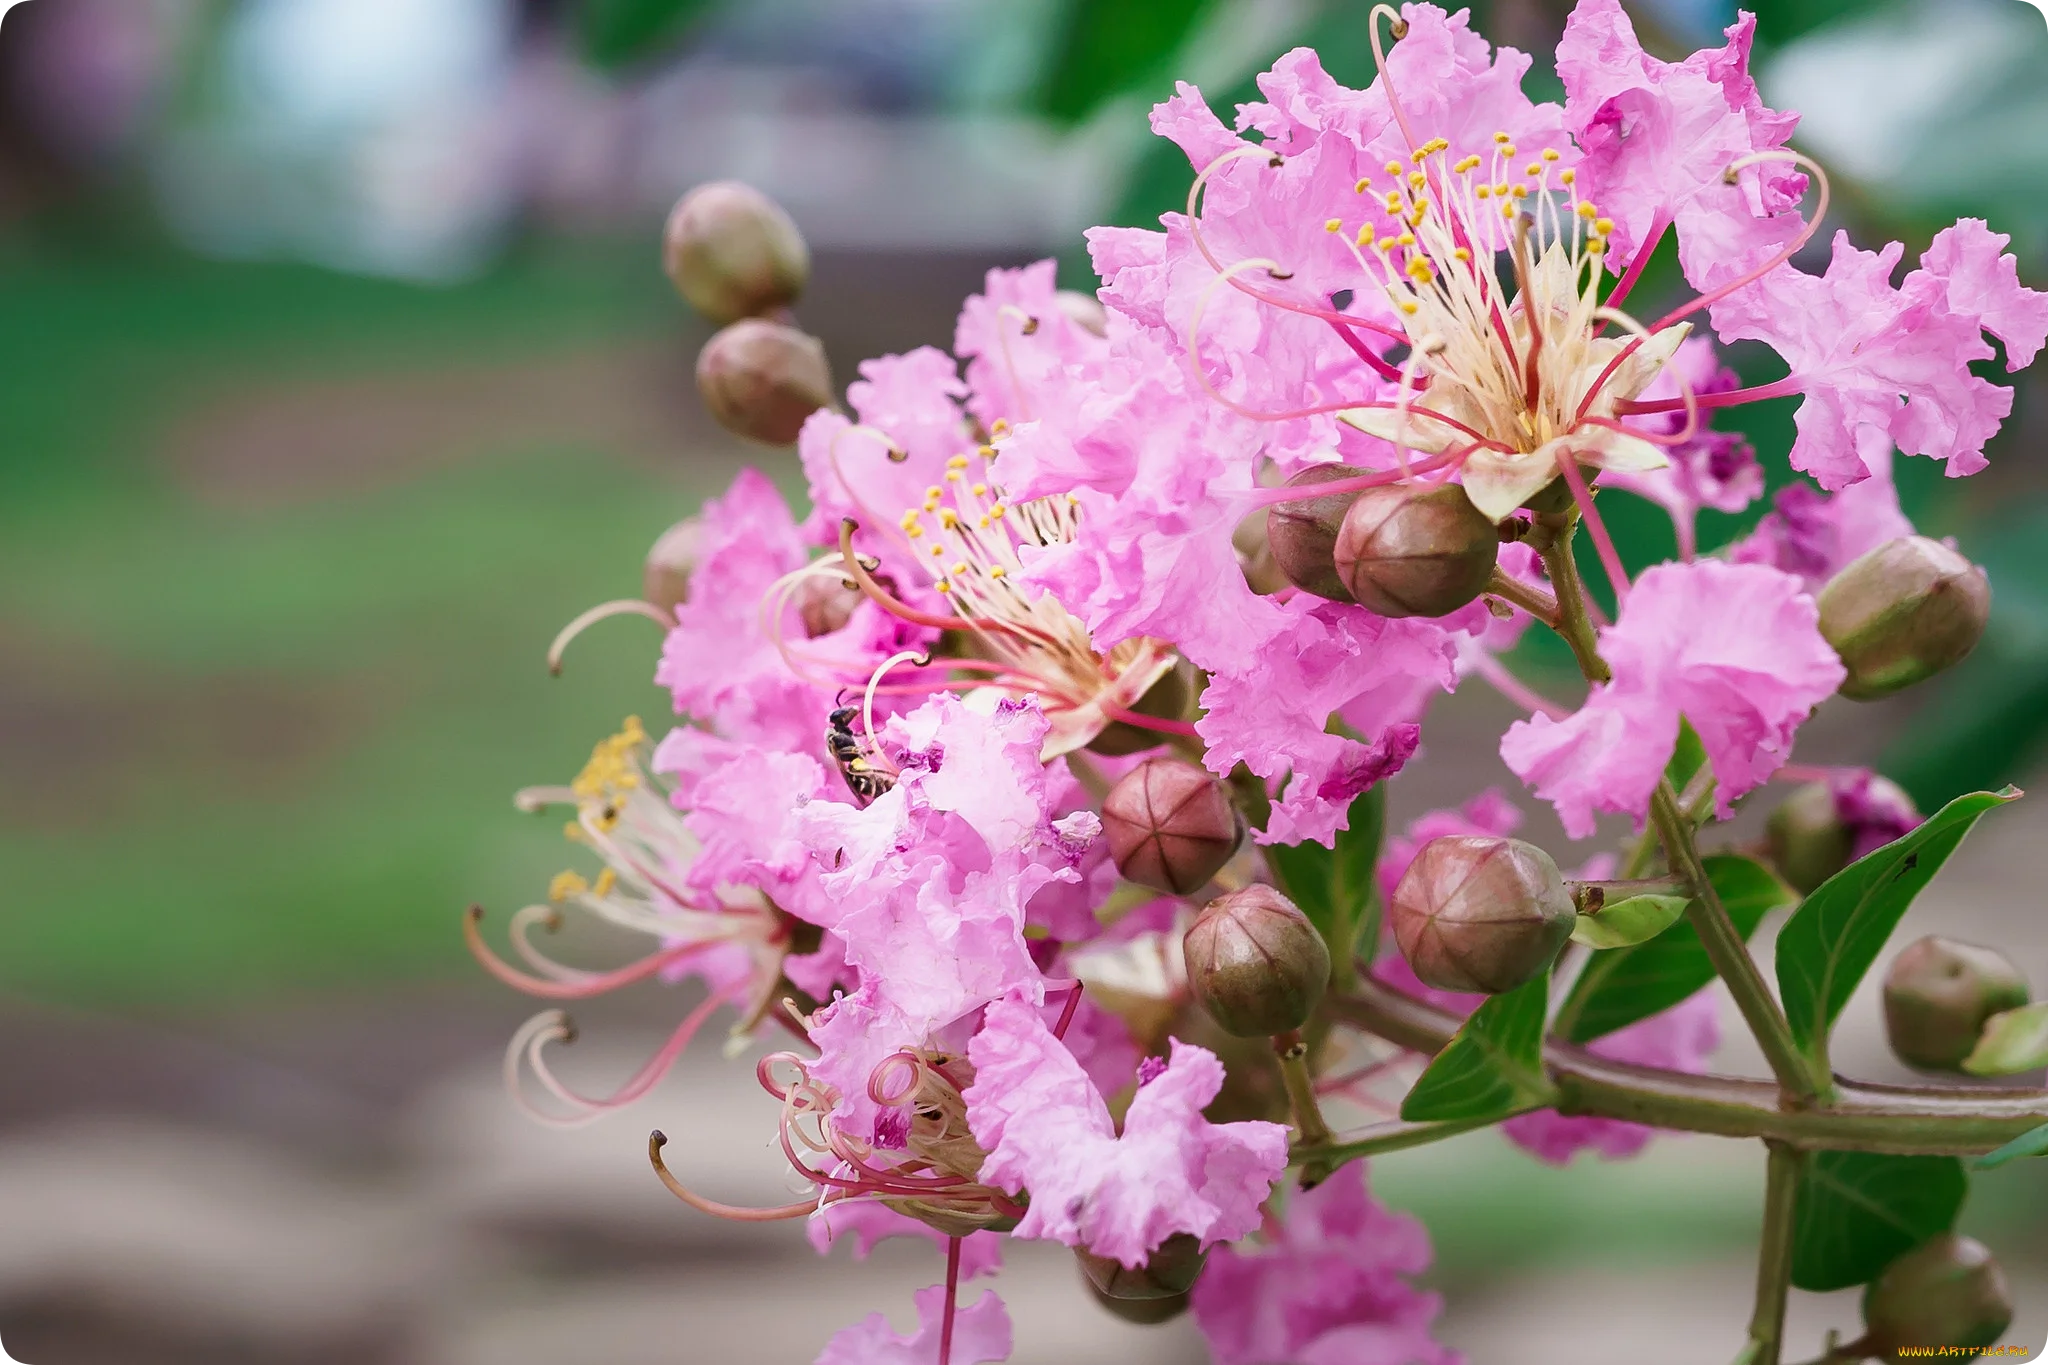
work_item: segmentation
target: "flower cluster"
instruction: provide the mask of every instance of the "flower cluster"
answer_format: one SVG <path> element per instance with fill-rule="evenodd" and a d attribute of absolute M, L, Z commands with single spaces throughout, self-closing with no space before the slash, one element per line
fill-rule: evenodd
<path fill-rule="evenodd" d="M 1319 1001 L 1367 966 L 1376 990 L 1466 1016 L 1477 1004 L 1403 937 L 1404 956 L 1356 930 L 1379 902 L 1422 905 L 1418 942 L 1456 932 L 1460 969 L 1492 983 L 1580 971 L 1595 949 L 1557 949 L 1573 915 L 1594 916 L 1617 861 L 1601 854 L 1566 883 L 1544 853 L 1509 839 L 1521 815 L 1495 792 L 1415 821 L 1378 861 L 1379 896 L 1303 919 L 1299 870 L 1355 856 L 1366 807 L 1418 752 L 1431 699 L 1476 678 L 1528 710 L 1499 740 L 1502 759 L 1582 839 L 1607 812 L 1636 826 L 1623 884 L 1658 872 L 1652 816 L 1694 829 L 1786 775 L 1800 725 L 1828 697 L 1951 662 L 1955 635 L 1872 640 L 1968 576 L 1939 562 L 1909 585 L 1876 552 L 1916 541 L 1889 481 L 1894 448 L 1971 474 L 2012 399 L 1971 366 L 2029 363 L 2048 334 L 2048 296 L 2021 287 L 2003 238 L 1972 219 L 1945 230 L 1898 285 L 1899 246 L 1867 254 L 1838 236 L 1824 275 L 1794 263 L 1823 222 L 1827 184 L 1746 74 L 1752 18 L 1682 64 L 1648 57 L 1615 0 L 1580 0 L 1558 53 L 1562 106 L 1523 94 L 1528 61 L 1428 3 L 1373 15 L 1380 79 L 1348 90 L 1305 48 L 1283 57 L 1228 124 L 1185 84 L 1151 118 L 1191 159 L 1189 207 L 1154 230 L 1091 230 L 1100 300 L 1056 290 L 1051 263 L 994 272 L 961 312 L 954 347 L 879 358 L 797 427 L 785 410 L 820 366 L 782 310 L 802 288 L 802 243 L 776 209 L 729 185 L 672 218 L 669 263 L 689 298 L 735 300 L 699 371 L 709 402 L 740 430 L 795 436 L 809 512 L 752 470 L 656 547 L 648 597 L 588 613 L 638 612 L 667 628 L 656 675 L 681 720 L 657 741 L 631 720 L 570 787 L 522 792 L 521 805 L 573 807 L 569 836 L 598 859 L 512 922 L 516 964 L 471 941 L 499 977 L 551 1000 L 579 999 L 650 977 L 698 982 L 704 1001 L 630 1085 L 599 1099 L 569 1089 L 546 1058 L 569 1024 L 551 1011 L 515 1038 L 507 1070 L 555 1121 L 585 1122 L 644 1094 L 716 1010 L 731 1009 L 737 1042 L 787 1035 L 756 1067 L 799 1197 L 779 1209 L 733 1210 L 696 1194 L 652 1151 L 677 1197 L 721 1217 L 809 1219 L 815 1243 L 922 1234 L 947 1250 L 947 1283 L 919 1293 L 915 1336 L 872 1318 L 833 1339 L 824 1362 L 1001 1360 L 1011 1334 L 999 1299 L 958 1306 L 958 1282 L 997 1269 L 1001 1235 L 1074 1247 L 1104 1303 L 1133 1318 L 1191 1305 L 1220 1362 L 1382 1365 L 1458 1358 L 1431 1340 L 1427 1239 L 1338 1161 L 1318 1100 L 1374 1107 L 1421 1062 L 1408 1047 L 1337 1033 Z M 1744 540 L 1704 552 L 1697 511 L 1742 512 L 1766 486 L 1756 451 L 1710 424 L 1723 407 L 1798 395 L 1795 481 Z M 1596 1057 L 1700 1073 L 1720 1041 L 1714 996 L 1700 992 L 1592 1042 Z M 1535 1105 L 1508 1116 L 1507 1137 L 1545 1161 L 1640 1151 L 1650 1128 Z M 1841 840 L 1837 867 L 1918 820 L 1896 788 L 1833 772 L 1817 820 Z M 529 937 L 572 907 L 652 937 L 647 957 L 602 974 L 555 963 Z M 1602 525 L 1600 502 L 1640 496 L 1671 515 L 1679 557 L 1629 576 Z M 1568 639 L 1589 684 L 1575 706 L 1548 700 L 1510 671 L 1510 651 L 1534 622 Z M 1654 251 L 1670 236 L 1694 297 L 1645 322 L 1623 310 Z M 1767 342 L 1788 373 L 1743 389 L 1712 339 Z M 1617 609 L 1602 619 L 1573 560 L 1581 542 L 1602 560 Z M 1545 902 L 1503 957 L 1520 887 Z"/>

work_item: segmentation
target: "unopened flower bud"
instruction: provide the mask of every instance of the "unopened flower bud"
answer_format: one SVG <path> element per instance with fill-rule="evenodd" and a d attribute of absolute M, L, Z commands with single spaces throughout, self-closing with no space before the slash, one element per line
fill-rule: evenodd
<path fill-rule="evenodd" d="M 1549 966 L 1572 933 L 1576 912 L 1554 861 L 1543 850 L 1523 841 L 1493 836 L 1447 836 L 1430 841 L 1417 852 L 1395 891 L 1389 910 L 1390 924 L 1403 955 L 1419 979 L 1430 986 L 1453 991 L 1502 993 L 1533 979 Z"/>
<path fill-rule="evenodd" d="M 1351 598 L 1379 615 L 1389 617 L 1440 617 L 1474 601 L 1487 586 L 1499 555 L 1499 533 L 1486 516 L 1475 508 L 1461 486 L 1450 485 L 1424 492 L 1390 485 L 1364 490 L 1346 513 L 1334 550 L 1335 568 Z"/>
<path fill-rule="evenodd" d="M 1072 290 L 1060 290 L 1055 292 L 1055 304 L 1071 322 L 1098 337 L 1106 335 L 1107 325 L 1105 308 L 1094 295 Z"/>
<path fill-rule="evenodd" d="M 1129 709 L 1138 714 L 1161 719 L 1180 720 L 1195 692 L 1185 665 L 1177 665 L 1159 677 Z M 1108 725 L 1086 745 L 1090 751 L 1108 756 L 1122 756 L 1157 747 L 1166 737 L 1161 731 L 1117 720 Z"/>
<path fill-rule="evenodd" d="M 1786 881 L 1803 894 L 1809 893 L 1851 861 L 1852 832 L 1838 813 L 1834 792 L 1828 784 L 1818 782 L 1801 786 L 1773 811 L 1767 822 L 1769 847 L 1774 864 Z"/>
<path fill-rule="evenodd" d="M 1893 1262 L 1866 1290 L 1863 1303 L 1867 1347 L 1880 1360 L 1894 1362 L 1919 1358 L 1946 1347 L 1961 1354 L 1995 1345 L 2011 1323 L 2014 1303 L 2005 1275 L 1986 1247 L 1970 1238 L 1944 1232 Z"/>
<path fill-rule="evenodd" d="M 1283 1034 L 1307 1022 L 1327 987 L 1331 963 L 1328 949 L 1316 928 L 1290 900 L 1269 885 L 1255 884 L 1216 900 L 1204 909 L 1184 936 L 1183 950 L 1191 994 L 1226 1032 L 1243 1038 Z"/>
<path fill-rule="evenodd" d="M 1982 635 L 1989 615 L 1990 591 L 1986 573 L 1950 547 L 1926 537 L 1907 536 L 1876 547 L 1841 570 L 1818 594 L 1819 628 L 1848 671 L 1840 693 L 1855 700 L 1882 697 L 1929 678 L 1966 657 Z"/>
<path fill-rule="evenodd" d="M 720 325 L 783 308 L 798 297 L 808 280 L 810 260 L 804 240 L 788 214 L 772 200 L 746 183 L 720 180 L 699 186 L 682 197 L 671 212 L 664 231 L 663 258 L 665 271 L 687 301 L 712 322 Z"/>
<path fill-rule="evenodd" d="M 1335 601 L 1350 602 L 1356 599 L 1337 570 L 1334 557 L 1341 527 L 1358 494 L 1351 492 L 1277 503 L 1266 513 L 1266 534 L 1274 564 L 1287 579 L 1306 592 Z M 1359 476 L 1366 471 L 1338 464 L 1322 464 L 1303 469 L 1287 480 L 1286 488 L 1302 488 Z"/>
<path fill-rule="evenodd" d="M 833 401 L 830 370 L 820 341 L 791 326 L 758 319 L 744 319 L 725 328 L 710 338 L 700 353 L 696 371 L 698 386 L 709 410 L 724 427 L 742 436 L 774 446 L 794 443 L 807 417 Z"/>
<path fill-rule="evenodd" d="M 1910 1065 L 1928 1070 L 1957 1071 L 1973 1050 L 1990 1016 L 2027 1004 L 2030 990 L 2023 975 L 2001 952 L 1940 936 L 1927 936 L 1909 945 L 1893 960 L 1883 983 L 1883 1004 L 1888 1038 L 1895 1054 Z"/>
<path fill-rule="evenodd" d="M 1091 1294 L 1104 1309 L 1123 1321 L 1142 1326 L 1159 1325 L 1176 1319 L 1187 1311 L 1191 1297 L 1185 1293 L 1160 1298 L 1144 1299 L 1118 1298 L 1105 1293 L 1089 1280 L 1088 1285 Z"/>
<path fill-rule="evenodd" d="M 1280 568 L 1274 555 L 1269 534 L 1269 512 L 1263 509 L 1246 516 L 1233 533 L 1232 542 L 1240 568 L 1248 586 L 1259 595 L 1271 595 L 1289 586 L 1291 582 Z"/>
<path fill-rule="evenodd" d="M 1231 858 L 1240 840 L 1239 821 L 1227 790 L 1215 776 L 1195 764 L 1176 758 L 1154 757 L 1134 768 L 1114 786 L 1102 803 L 1102 820 L 1112 857 L 1123 876 L 1134 883 L 1178 895 L 1189 895 L 1206 885 Z"/>
<path fill-rule="evenodd" d="M 1128 1267 L 1116 1259 L 1076 1248 L 1076 1257 L 1091 1286 L 1104 1298 L 1127 1300 L 1160 1300 L 1186 1294 L 1202 1272 L 1207 1253 L 1195 1236 L 1181 1232 L 1168 1237 L 1136 1268 Z"/>
<path fill-rule="evenodd" d="M 826 575 L 813 575 L 804 579 L 795 594 L 795 601 L 806 636 L 813 639 L 836 632 L 847 624 L 861 597 L 860 590 L 841 577 Z"/>
<path fill-rule="evenodd" d="M 659 537 L 647 555 L 643 569 L 642 597 L 648 602 L 672 612 L 687 599 L 691 580 L 701 556 L 705 533 L 700 517 L 688 517 L 674 524 Z"/>

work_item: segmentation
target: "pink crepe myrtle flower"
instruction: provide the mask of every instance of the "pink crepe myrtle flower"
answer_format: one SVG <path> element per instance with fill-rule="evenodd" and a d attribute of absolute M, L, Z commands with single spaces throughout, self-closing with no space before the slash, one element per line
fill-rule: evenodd
<path fill-rule="evenodd" d="M 1670 464 L 1662 469 L 1631 472 L 1609 471 L 1599 476 L 1599 487 L 1619 487 L 1656 503 L 1672 517 L 1681 558 L 1691 559 L 1697 546 L 1697 514 L 1703 508 L 1731 514 L 1742 512 L 1764 492 L 1764 476 L 1749 441 L 1738 434 L 1714 431 L 1698 424 L 1689 437 L 1666 452 Z M 1680 347 L 1663 373 L 1643 391 L 1645 401 L 1680 397 L 1688 389 L 1700 398 L 1734 392 L 1741 386 L 1738 376 L 1720 363 L 1710 339 L 1691 336 Z M 1685 425 L 1684 413 L 1678 410 L 1664 415 L 1661 425 L 1654 416 L 1643 420 L 1642 428 L 1676 437 Z"/>
<path fill-rule="evenodd" d="M 893 1238 L 914 1238 L 926 1241 L 943 1252 L 951 1238 L 928 1225 L 877 1202 L 854 1200 L 826 1204 L 807 1220 L 806 1233 L 814 1249 L 823 1256 L 843 1240 L 851 1240 L 855 1260 L 866 1260 L 878 1242 Z M 961 1238 L 957 1272 L 960 1283 L 1000 1272 L 1002 1265 L 1002 1244 L 1000 1235 L 982 1230 Z"/>
<path fill-rule="evenodd" d="M 1137 1266 L 1170 1235 L 1187 1232 L 1206 1244 L 1237 1239 L 1260 1224 L 1259 1207 L 1287 1163 L 1287 1129 L 1256 1120 L 1214 1125 L 1200 1115 L 1222 1087 L 1223 1065 L 1208 1051 L 1175 1040 L 1167 1066 L 1140 1087 L 1118 1133 L 1105 1102 L 1080 1066 L 1029 1005 L 1007 1001 L 991 1006 L 968 1051 L 976 1076 L 966 1093 L 968 1120 L 975 1138 L 988 1153 L 980 1179 L 1013 1195 L 1029 1190 L 1030 1203 L 1015 1235 L 1054 1240 Z"/>
<path fill-rule="evenodd" d="M 1665 63 L 1644 53 L 1619 0 L 1581 0 L 1568 20 L 1557 54 L 1557 69 L 1567 91 L 1566 120 L 1584 156 L 1580 166 L 1588 194 L 1614 222 L 1612 246 L 1622 260 L 1654 242 L 1668 224 L 1676 226 L 1684 276 L 1697 288 L 1711 289 L 1781 251 L 1805 226 L 1798 210 L 1806 179 L 1784 160 L 1751 161 L 1751 157 L 1783 147 L 1798 123 L 1798 114 L 1767 109 L 1747 71 L 1756 18 L 1745 12 L 1726 31 L 1726 46 L 1698 51 L 1681 63 Z M 1726 174 L 1736 164 L 1743 166 L 1732 189 Z"/>
<path fill-rule="evenodd" d="M 1863 554 L 1889 541 L 1914 534 L 1914 527 L 1901 511 L 1895 487 L 1888 476 L 1878 475 L 1853 484 L 1834 494 L 1823 494 L 1807 483 L 1796 483 L 1779 490 L 1772 507 L 1749 535 L 1729 548 L 1727 556 L 1732 562 L 1764 564 L 1801 578 L 1809 592 L 1817 594 L 1833 576 Z"/>
<path fill-rule="evenodd" d="M 919 1330 L 907 1336 L 895 1333 L 884 1314 L 875 1313 L 836 1334 L 818 1358 L 815 1365 L 989 1365 L 1009 1359 L 1013 1340 L 1010 1320 L 1002 1302 L 993 1290 L 986 1291 L 974 1304 L 954 1311 L 951 1306 L 951 1285 L 935 1285 L 912 1295 L 918 1310 Z"/>
<path fill-rule="evenodd" d="M 1786 359 L 1792 373 L 1756 394 L 1803 393 L 1790 461 L 1832 492 L 1883 470 L 1893 448 L 1942 460 L 1953 478 L 1984 469 L 1983 447 L 2012 409 L 2011 391 L 1971 374 L 1970 364 L 1995 355 L 1981 334 L 1988 329 L 2005 341 L 2009 370 L 2029 364 L 2048 335 L 2048 295 L 2019 286 L 2004 234 L 1992 234 L 1980 220 L 1965 219 L 1939 233 L 1916 269 L 1897 287 L 1889 281 L 1904 252 L 1896 242 L 1875 253 L 1854 249 L 1844 232 L 1836 234 L 1830 268 L 1821 277 L 1786 268 L 1713 304 L 1714 328 L 1724 340 L 1763 340 Z"/>
<path fill-rule="evenodd" d="M 1193 1312 L 1218 1365 L 1458 1365 L 1463 1356 L 1431 1340 L 1430 1329 L 1441 1308 L 1440 1296 L 1414 1288 L 1408 1279 L 1427 1270 L 1433 1256 L 1427 1233 L 1415 1218 L 1387 1210 L 1373 1198 L 1366 1183 L 1366 1163 L 1358 1161 L 1309 1191 L 1290 1194 L 1284 1215 L 1271 1220 L 1259 1241 L 1214 1251 L 1192 1293 Z"/>
<path fill-rule="evenodd" d="M 1842 682 L 1846 671 L 1817 629 L 1818 610 L 1796 577 L 1762 566 L 1704 562 L 1660 565 L 1642 574 L 1614 626 L 1601 631 L 1600 648 L 1615 672 L 1613 682 L 1595 686 L 1578 712 L 1559 722 L 1541 714 L 1511 726 L 1500 745 L 1507 766 L 1555 805 L 1568 834 L 1578 839 L 1593 834 L 1595 809 L 1630 815 L 1641 828 L 1651 796 L 1674 749 L 1681 713 L 1700 735 L 1717 781 L 1716 804 L 1724 819 L 1736 798 L 1757 786 L 1787 760 L 1798 725 Z"/>
<path fill-rule="evenodd" d="M 1589 1051 L 1613 1060 L 1692 1074 L 1703 1074 L 1721 1042 L 1718 1001 L 1713 993 L 1703 991 L 1664 1011 L 1592 1041 Z M 1644 1125 L 1609 1119 L 1563 1115 L 1548 1109 L 1516 1117 L 1501 1126 L 1505 1137 L 1547 1164 L 1565 1166 L 1580 1152 L 1593 1151 L 1609 1161 L 1634 1156 L 1645 1147 L 1657 1131 Z"/>

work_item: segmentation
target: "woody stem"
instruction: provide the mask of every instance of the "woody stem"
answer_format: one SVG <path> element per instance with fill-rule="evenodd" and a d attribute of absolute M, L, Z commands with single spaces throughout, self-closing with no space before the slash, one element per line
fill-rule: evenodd
<path fill-rule="evenodd" d="M 1334 1141 L 1334 1135 L 1321 1112 L 1308 1062 L 1308 1047 L 1298 1029 L 1273 1037 L 1274 1050 L 1279 1059 L 1283 1080 L 1292 1111 L 1296 1145 L 1302 1148 L 1330 1147 Z M 1322 1161 L 1312 1161 L 1304 1165 L 1302 1184 L 1305 1189 L 1320 1182 L 1334 1167 Z"/>

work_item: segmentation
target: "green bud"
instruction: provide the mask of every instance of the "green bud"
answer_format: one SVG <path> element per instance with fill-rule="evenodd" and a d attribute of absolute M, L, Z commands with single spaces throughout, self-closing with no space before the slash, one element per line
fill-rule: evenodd
<path fill-rule="evenodd" d="M 1133 1269 L 1112 1258 L 1076 1248 L 1076 1257 L 1091 1286 L 1104 1298 L 1126 1300 L 1160 1300 L 1185 1295 L 1192 1287 L 1204 1267 L 1207 1253 L 1197 1238 L 1187 1233 L 1173 1234 L 1153 1250 L 1143 1264 Z"/>
<path fill-rule="evenodd" d="M 1980 1350 L 1995 1344 L 2013 1320 L 2013 1304 L 2009 1286 L 1999 1265 L 1982 1243 L 1948 1232 L 1938 1236 L 1896 1260 L 1866 1290 L 1862 1310 L 1867 1330 L 1865 1345 L 1879 1359 L 1891 1362 L 1924 1358 L 1912 1348 L 1946 1347 Z"/>
<path fill-rule="evenodd" d="M 677 522 L 661 535 L 650 550 L 644 562 L 642 592 L 643 599 L 672 612 L 687 599 L 691 580 L 700 558 L 704 535 L 701 519 L 693 516 Z"/>
<path fill-rule="evenodd" d="M 1316 928 L 1290 900 L 1269 885 L 1255 884 L 1215 900 L 1201 912 L 1183 938 L 1183 952 L 1192 995 L 1226 1032 L 1243 1038 L 1283 1034 L 1307 1022 L 1327 987 L 1331 965 L 1328 949 Z"/>
<path fill-rule="evenodd" d="M 743 437 L 772 445 L 791 445 L 811 413 L 834 402 L 830 371 L 821 342 L 798 329 L 781 323 L 750 318 L 734 323 L 714 335 L 700 351 L 696 372 L 699 389 L 709 410 L 724 427 Z"/>
<path fill-rule="evenodd" d="M 1851 861 L 1854 833 L 1840 817 L 1835 793 L 1827 783 L 1809 783 L 1798 788 L 1771 813 L 1766 826 L 1771 859 L 1785 880 L 1804 895 L 1811 892 Z"/>
<path fill-rule="evenodd" d="M 1867 552 L 1838 573 L 1819 593 L 1819 628 L 1849 672 L 1839 692 L 1855 700 L 1886 696 L 1935 675 L 1969 655 L 1986 628 L 1991 594 L 1985 572 L 1945 544 L 1925 537 L 1909 535 Z"/>
<path fill-rule="evenodd" d="M 1101 816 L 1111 855 L 1123 877 L 1135 883 L 1175 895 L 1189 895 L 1201 889 L 1230 861 L 1240 841 L 1241 827 L 1235 808 L 1223 783 L 1205 769 L 1181 759 L 1154 756 L 1121 778 L 1102 803 Z"/>
<path fill-rule="evenodd" d="M 1401 951 L 1420 981 L 1440 989 L 1495 994 L 1520 986 L 1548 968 L 1573 932 L 1577 914 L 1555 863 L 1545 851 L 1523 841 L 1493 836 L 1446 836 L 1426 843 L 1417 853 L 1397 887 L 1389 907 L 1389 922 Z"/>
<path fill-rule="evenodd" d="M 1892 962 L 1883 984 L 1883 1006 L 1888 1038 L 1895 1054 L 1910 1065 L 1928 1070 L 1957 1071 L 1975 1047 L 1987 1021 L 1994 1015 L 2026 1004 L 2030 993 L 2025 978 L 2005 956 L 1995 950 L 1939 936 L 1927 936 L 1907 946 Z"/>
<path fill-rule="evenodd" d="M 663 258 L 665 271 L 686 300 L 713 323 L 723 325 L 744 318 L 767 314 L 793 303 L 808 281 L 809 255 L 802 236 L 786 212 L 763 193 L 738 181 L 718 181 L 695 187 L 674 206 L 664 229 Z"/>
<path fill-rule="evenodd" d="M 1277 503 L 1266 512 L 1266 536 L 1273 562 L 1283 576 L 1304 591 L 1333 601 L 1348 602 L 1356 600 L 1339 574 L 1334 558 L 1339 532 L 1358 493 L 1352 492 Z M 1339 464 L 1322 464 L 1303 469 L 1288 480 L 1285 487 L 1300 488 L 1361 476 L 1365 471 Z"/>
<path fill-rule="evenodd" d="M 1499 556 L 1499 532 L 1457 484 L 1422 492 L 1390 484 L 1361 492 L 1345 515 L 1334 549 L 1335 569 L 1351 599 L 1384 617 L 1442 617 L 1475 600 L 1486 589 Z"/>
<path fill-rule="evenodd" d="M 1280 568 L 1273 551 L 1269 533 L 1269 511 L 1259 510 L 1246 517 L 1235 530 L 1232 540 L 1241 571 L 1249 587 L 1259 595 L 1271 595 L 1289 586 L 1291 581 Z"/>
<path fill-rule="evenodd" d="M 1139 714 L 1162 719 L 1182 719 L 1195 694 L 1187 668 L 1178 664 L 1155 681 L 1130 709 Z M 1108 725 L 1086 745 L 1090 751 L 1108 756 L 1122 756 L 1158 747 L 1167 737 L 1160 731 L 1116 720 Z"/>

